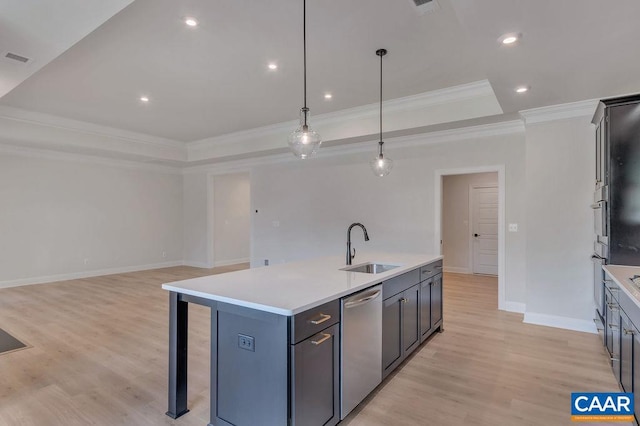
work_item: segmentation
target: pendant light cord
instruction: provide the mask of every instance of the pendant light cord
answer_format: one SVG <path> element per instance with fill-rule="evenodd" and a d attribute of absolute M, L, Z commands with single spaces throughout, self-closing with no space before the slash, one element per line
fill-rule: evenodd
<path fill-rule="evenodd" d="M 307 105 L 307 66 L 306 43 L 306 0 L 303 0 L 303 53 L 304 61 L 303 59 L 304 65 L 304 124 L 305 130 L 307 127 L 307 114 L 308 110 Z"/>
<path fill-rule="evenodd" d="M 382 114 L 383 92 L 383 55 L 380 55 L 380 142 L 383 143 L 382 138 L 383 131 L 382 128 Z"/>

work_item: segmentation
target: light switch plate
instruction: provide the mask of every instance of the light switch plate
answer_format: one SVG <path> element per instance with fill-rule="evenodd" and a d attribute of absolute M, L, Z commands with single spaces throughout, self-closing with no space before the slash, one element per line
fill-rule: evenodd
<path fill-rule="evenodd" d="M 509 233 L 510 232 L 518 232 L 518 224 L 516 223 L 510 223 L 508 226 Z"/>

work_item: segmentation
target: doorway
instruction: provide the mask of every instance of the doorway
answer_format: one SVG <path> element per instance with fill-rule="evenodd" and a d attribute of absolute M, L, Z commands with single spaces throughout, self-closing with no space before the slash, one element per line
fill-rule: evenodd
<path fill-rule="evenodd" d="M 435 227 L 435 251 L 444 256 L 444 271 L 466 274 L 498 275 L 498 309 L 505 309 L 506 304 L 504 276 L 505 266 L 504 236 L 505 226 L 504 212 L 505 202 L 504 165 L 483 167 L 443 170 L 435 170 L 435 201 L 434 205 Z"/>

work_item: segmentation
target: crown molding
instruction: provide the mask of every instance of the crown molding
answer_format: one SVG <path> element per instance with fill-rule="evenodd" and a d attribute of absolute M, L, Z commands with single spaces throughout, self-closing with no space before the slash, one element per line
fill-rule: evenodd
<path fill-rule="evenodd" d="M 65 118 L 58 116 L 6 106 L 7 105 L 0 105 L 0 118 L 18 121 L 41 126 L 51 127 L 97 136 L 107 137 L 135 143 L 176 148 L 185 148 L 185 142 L 125 130 L 72 119 Z"/>
<path fill-rule="evenodd" d="M 469 126 L 460 128 L 429 132 L 423 132 L 409 135 L 386 138 L 385 145 L 387 152 L 405 148 L 429 145 L 509 134 L 524 133 L 525 129 L 523 121 L 519 119 L 512 119 L 507 121 Z M 183 174 L 190 174 L 207 172 L 214 174 L 240 171 L 244 172 L 258 166 L 295 162 L 301 161 L 288 152 L 244 159 L 192 166 L 183 167 Z M 314 158 L 306 161 L 350 154 L 366 153 L 372 150 L 372 142 L 377 141 L 378 135 L 369 135 L 365 137 L 359 138 L 358 142 L 327 147 L 323 147 Z"/>
<path fill-rule="evenodd" d="M 587 117 L 591 118 L 595 112 L 599 100 L 595 99 L 556 105 L 519 111 L 526 124 L 532 124 L 552 121 L 580 117 Z"/>
<path fill-rule="evenodd" d="M 12 155 L 30 158 L 53 160 L 92 164 L 134 170 L 148 171 L 169 174 L 181 174 L 181 167 L 174 167 L 163 165 L 145 163 L 144 160 L 139 161 L 108 158 L 101 156 L 56 151 L 30 147 L 0 144 L 0 154 Z"/>
<path fill-rule="evenodd" d="M 475 82 L 409 96 L 384 101 L 384 107 L 385 113 L 390 114 L 401 111 L 407 111 L 425 108 L 435 105 L 439 105 L 487 96 L 494 96 L 493 90 L 487 79 Z M 211 145 L 225 145 L 237 143 L 268 135 L 287 134 L 298 125 L 298 120 L 283 122 L 219 136 L 212 137 L 186 143 L 188 149 L 205 147 Z M 374 103 L 319 115 L 315 115 L 313 119 L 316 127 L 338 123 L 356 121 L 371 117 L 376 117 L 379 113 L 379 103 Z"/>

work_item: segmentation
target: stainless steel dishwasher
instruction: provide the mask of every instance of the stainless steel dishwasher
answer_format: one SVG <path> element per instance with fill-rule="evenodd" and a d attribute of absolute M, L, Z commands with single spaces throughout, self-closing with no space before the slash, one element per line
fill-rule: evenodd
<path fill-rule="evenodd" d="M 342 420 L 382 381 L 382 285 L 377 285 L 345 298 L 341 299 L 341 418 Z"/>

